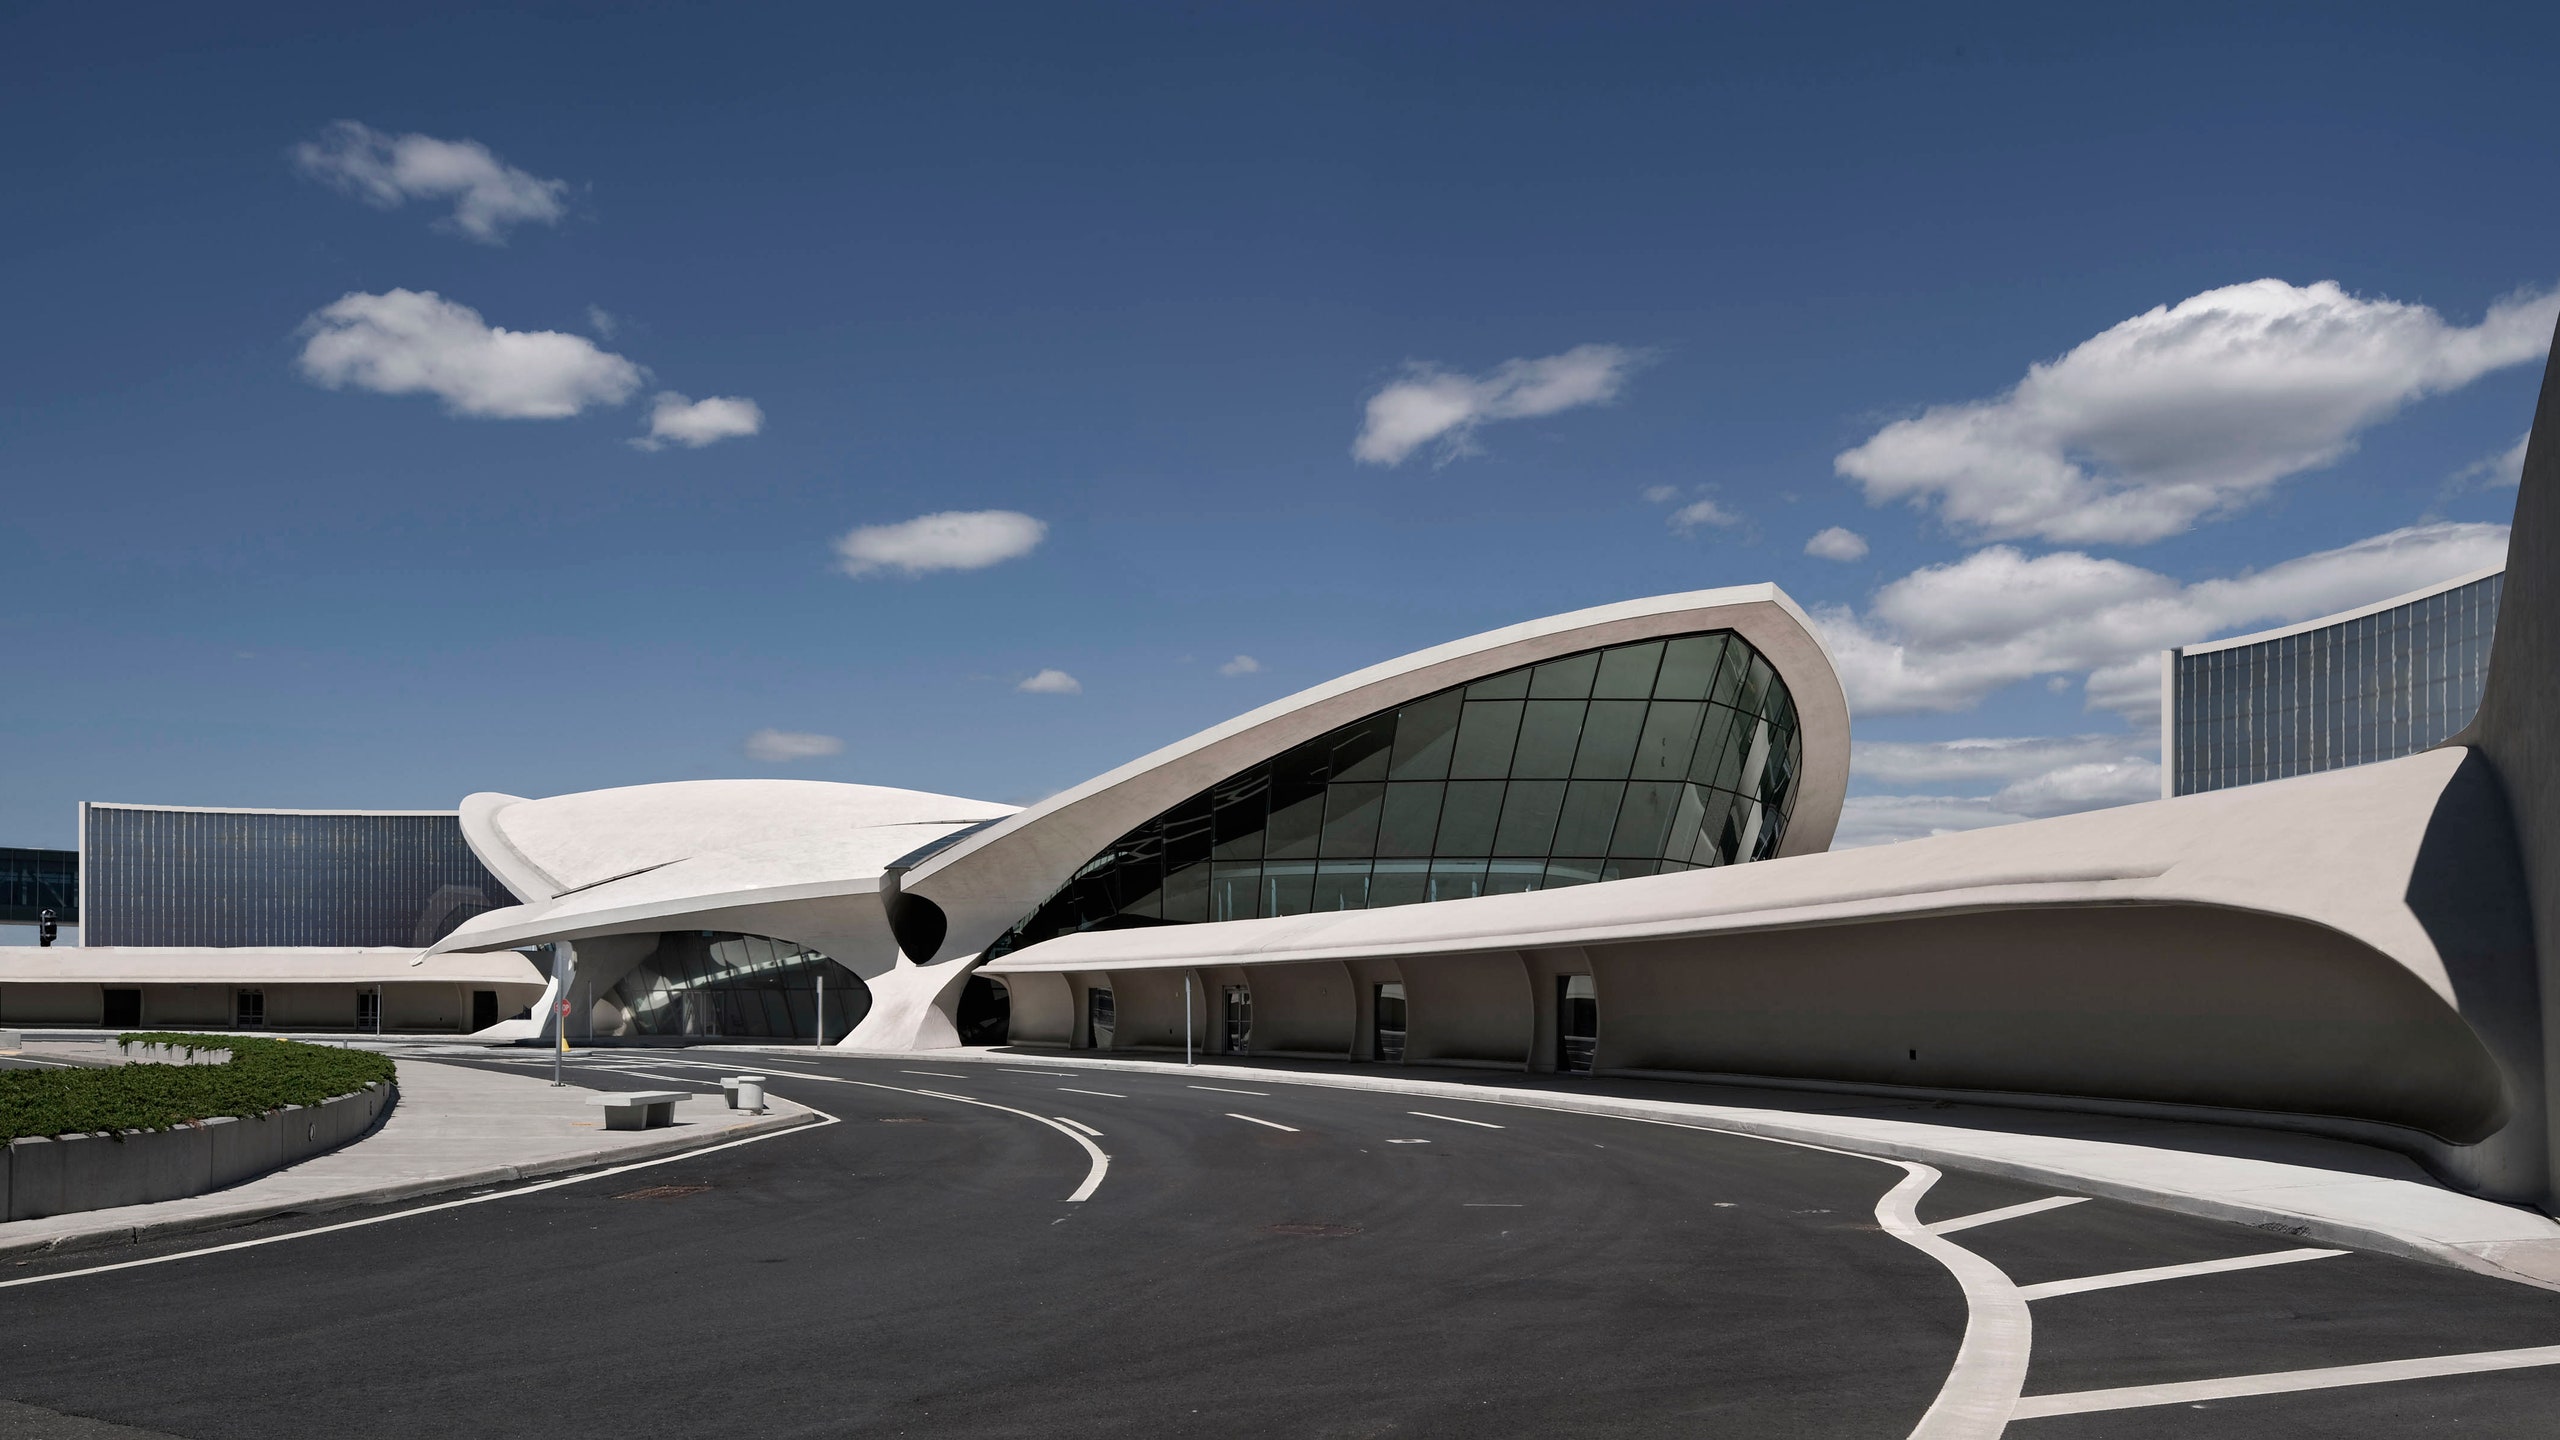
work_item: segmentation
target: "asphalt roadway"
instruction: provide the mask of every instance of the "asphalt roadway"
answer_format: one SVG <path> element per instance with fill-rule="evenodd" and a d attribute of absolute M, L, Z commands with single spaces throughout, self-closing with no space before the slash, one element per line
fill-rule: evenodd
<path fill-rule="evenodd" d="M 745 1067 L 837 1122 L 569 1183 L 276 1222 L 122 1249 L 0 1263 L 1 1437 L 692 1436 L 1906 1436 L 1991 1353 L 1964 1346 L 1969 1315 L 2003 1290 L 2033 1300 L 2032 1343 L 2010 1336 L 2027 1398 L 2011 1437 L 2560 1436 L 2560 1364 L 2309 1389 L 2282 1376 L 2434 1356 L 2560 1345 L 2560 1294 L 2376 1255 L 2304 1251 L 2298 1238 L 2095 1200 L 2033 1209 L 1915 1242 L 1882 1222 L 1896 1195 L 1924 1226 L 2064 1197 L 2008 1182 L 1680 1126 L 1235 1077 L 909 1060 L 622 1051 L 580 1057 L 573 1077 L 596 1088 L 704 1088 Z M 2278 1392 L 2086 1407 L 2089 1392 L 2260 1375 L 2280 1376 Z M 2015 1290 L 2093 1276 L 2119 1282 L 2073 1294 Z M 2204 1270 L 2128 1284 L 2119 1273 L 2203 1263 Z M 2285 1261 L 2224 1270 L 2211 1263 L 2277 1254 Z"/>

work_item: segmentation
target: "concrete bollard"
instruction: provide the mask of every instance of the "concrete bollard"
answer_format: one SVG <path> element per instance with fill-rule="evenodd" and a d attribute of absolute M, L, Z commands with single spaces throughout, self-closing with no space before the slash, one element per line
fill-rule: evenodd
<path fill-rule="evenodd" d="M 741 1076 L 738 1081 L 735 1096 L 736 1108 L 762 1114 L 765 1108 L 764 1076 Z"/>

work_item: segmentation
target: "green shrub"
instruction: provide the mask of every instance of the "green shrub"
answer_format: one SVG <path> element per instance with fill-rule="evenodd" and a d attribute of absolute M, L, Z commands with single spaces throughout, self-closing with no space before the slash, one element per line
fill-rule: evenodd
<path fill-rule="evenodd" d="M 118 1036 L 120 1042 L 231 1051 L 232 1061 L 213 1065 L 135 1064 L 107 1067 L 0 1071 L 0 1142 L 22 1137 L 158 1129 L 220 1116 L 253 1117 L 290 1104 L 310 1106 L 394 1077 L 393 1061 L 373 1052 L 253 1037 L 134 1032 Z"/>

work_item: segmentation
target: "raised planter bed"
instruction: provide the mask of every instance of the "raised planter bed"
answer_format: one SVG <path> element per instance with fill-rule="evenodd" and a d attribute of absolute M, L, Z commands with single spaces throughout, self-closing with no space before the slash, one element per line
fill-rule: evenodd
<path fill-rule="evenodd" d="M 0 1073 L 0 1134 L 12 1135 L 0 1157 L 0 1194 L 6 1197 L 5 1219 L 17 1220 L 180 1198 L 235 1184 L 335 1148 L 365 1134 L 397 1099 L 391 1064 L 385 1057 L 282 1041 L 151 1034 L 120 1037 L 131 1064 L 112 1068 Z"/>

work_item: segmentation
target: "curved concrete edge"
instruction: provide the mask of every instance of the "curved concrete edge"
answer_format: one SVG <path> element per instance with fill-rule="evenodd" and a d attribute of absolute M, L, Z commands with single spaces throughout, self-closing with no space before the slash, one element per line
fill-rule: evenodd
<path fill-rule="evenodd" d="M 397 1081 L 378 1081 L 315 1106 L 288 1105 L 255 1117 L 220 1116 L 155 1130 L 12 1139 L 0 1154 L 0 1218 L 12 1222 L 187 1198 L 237 1184 L 336 1149 L 368 1133 L 396 1104 Z"/>
<path fill-rule="evenodd" d="M 0 1241 L 0 1257 L 37 1252 L 69 1252 L 112 1247 L 197 1232 L 232 1228 L 276 1217 L 391 1203 L 465 1190 L 539 1180 L 590 1168 L 603 1168 L 663 1158 L 759 1135 L 819 1123 L 819 1113 L 776 1097 L 768 1097 L 775 1113 L 703 1134 L 673 1134 L 661 1140 L 599 1148 L 521 1165 L 502 1165 L 419 1178 L 391 1184 L 351 1188 L 323 1196 L 253 1204 L 189 1214 L 164 1221 L 113 1225 L 16 1242 Z"/>
<path fill-rule="evenodd" d="M 2526 1210 L 2418 1183 L 2323 1170 L 2309 1166 L 2166 1150 L 2118 1141 L 2070 1141 L 1857 1117 L 1834 1117 L 1698 1103 L 1570 1094 L 1369 1074 L 1269 1069 L 1226 1063 L 1205 1067 L 1168 1062 L 1040 1053 L 1037 1063 L 1377 1091 L 1698 1127 L 1914 1161 L 2381 1253 L 2560 1292 L 2560 1223 Z M 915 1055 L 933 1062 L 1020 1063 L 1025 1056 L 943 1049 Z"/>

